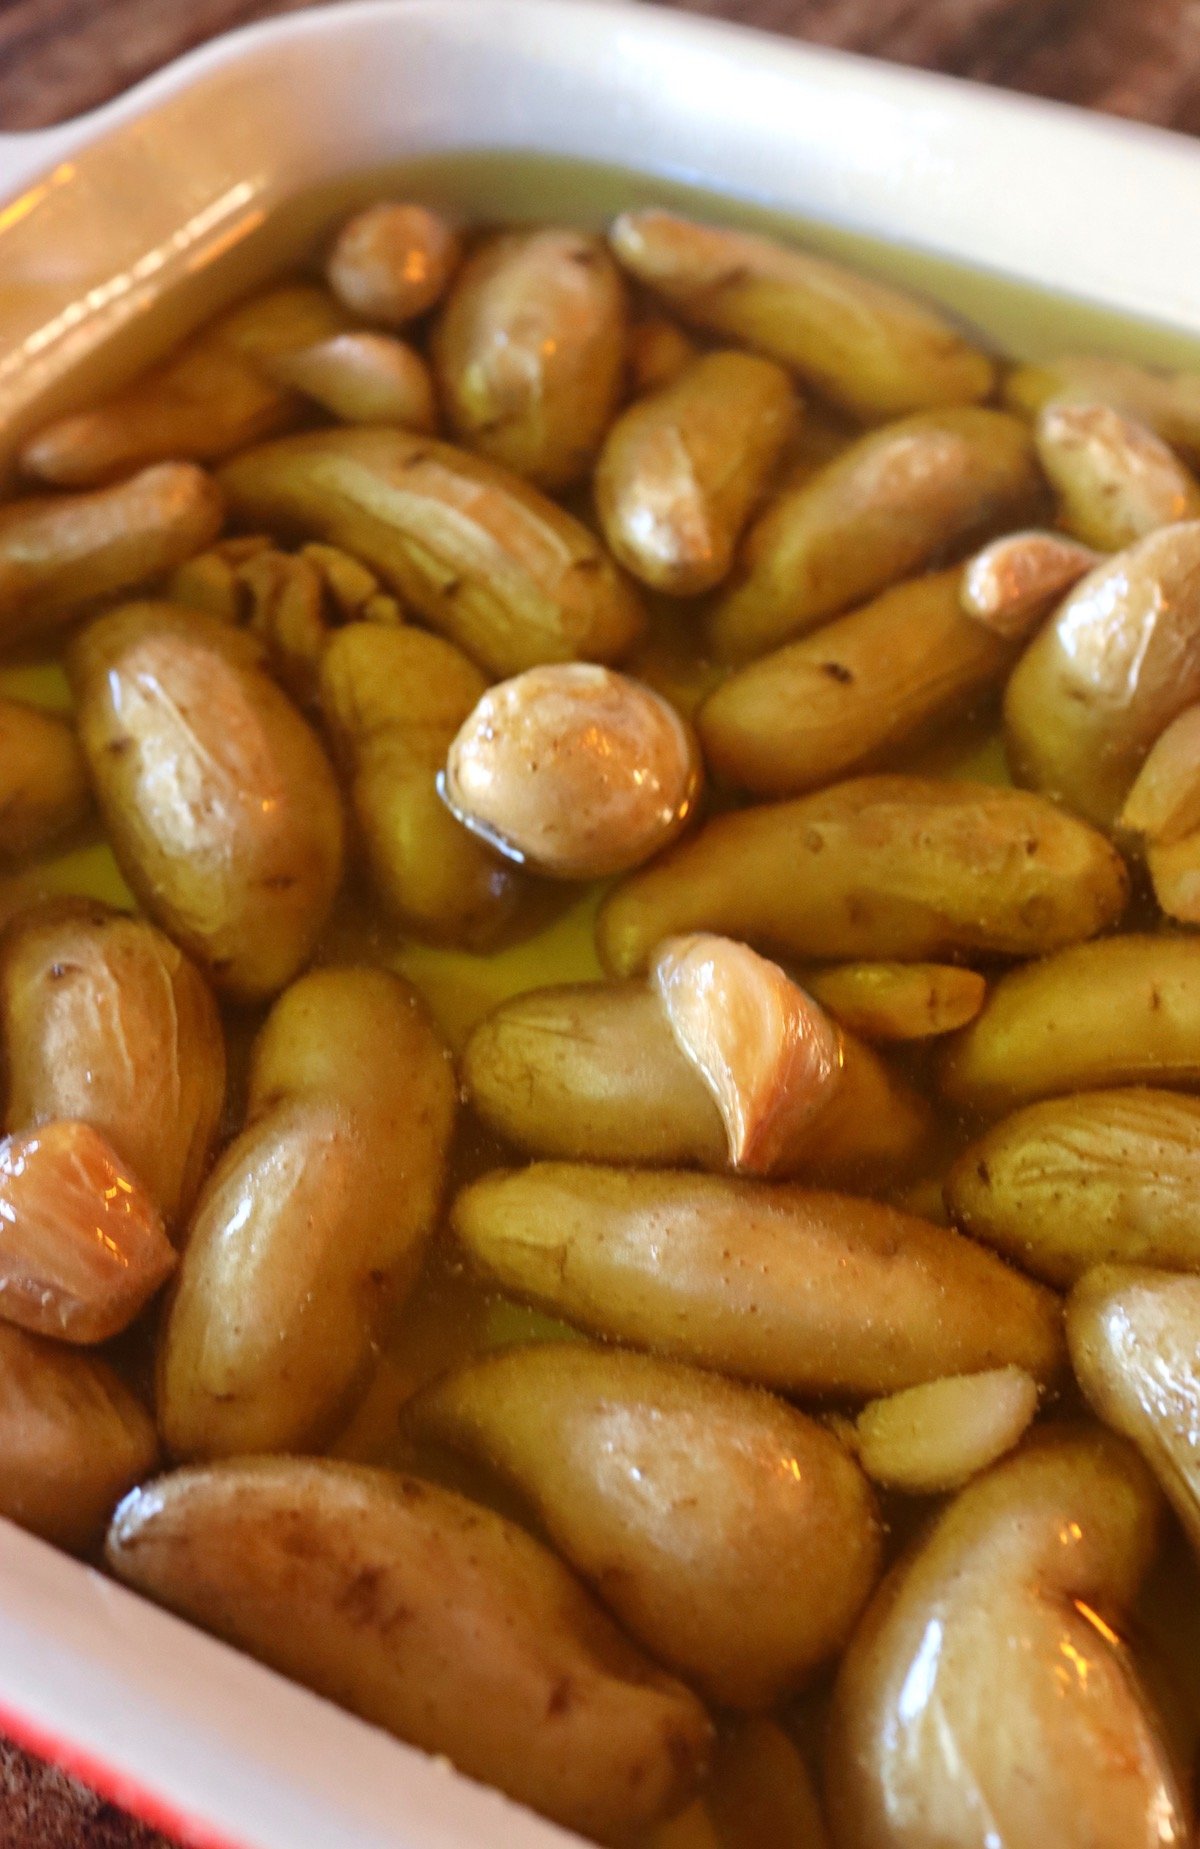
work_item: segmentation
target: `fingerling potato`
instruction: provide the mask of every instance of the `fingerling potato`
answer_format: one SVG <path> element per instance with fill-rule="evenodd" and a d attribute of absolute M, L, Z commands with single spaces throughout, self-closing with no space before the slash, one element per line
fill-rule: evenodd
<path fill-rule="evenodd" d="M 85 763 L 72 727 L 54 715 L 17 700 L 0 698 L 0 854 L 17 858 L 46 846 L 80 822 L 90 808 L 90 794 Z"/>

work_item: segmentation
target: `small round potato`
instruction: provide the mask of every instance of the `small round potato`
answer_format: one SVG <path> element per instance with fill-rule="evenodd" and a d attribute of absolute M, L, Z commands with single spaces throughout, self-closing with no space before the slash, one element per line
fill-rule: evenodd
<path fill-rule="evenodd" d="M 1120 811 L 1146 754 L 1167 725 L 1200 697 L 1200 519 L 1158 529 L 1099 566 L 1079 583 L 1026 651 L 1009 681 L 1004 708 L 1008 751 L 1016 779 L 1046 792 L 1098 824 L 1109 826 Z"/>
<path fill-rule="evenodd" d="M 542 1162 L 524 1171 L 496 1171 L 458 1193 L 451 1221 L 467 1252 L 488 1278 L 602 1337 L 633 1344 L 792 1393 L 880 1394 L 950 1374 L 1016 1364 L 1042 1380 L 1054 1374 L 1062 1361 L 1061 1309 L 1055 1296 L 1009 1269 L 983 1248 L 946 1229 L 858 1197 L 736 1179 Z"/>
<path fill-rule="evenodd" d="M 245 1129 L 224 1154 L 198 1201 L 159 1357 L 159 1412 L 164 1441 L 176 1457 L 201 1457 L 309 1449 L 328 1439 L 370 1381 L 382 1321 L 410 1289 L 440 1202 L 457 1094 L 450 1059 L 414 990 L 386 970 L 348 966 L 309 973 L 276 1002 L 254 1047 Z"/>
<path fill-rule="evenodd" d="M 691 729 L 668 702 L 644 684 L 592 663 L 538 667 L 485 692 L 451 743 L 439 789 L 458 820 L 507 857 L 557 879 L 590 879 L 634 868 L 668 845 L 693 818 L 701 790 L 701 760 Z"/>
<path fill-rule="evenodd" d="M 0 1027 L 7 1058 L 6 1132 L 24 1131 L 62 1118 L 83 1121 L 101 1133 L 148 1190 L 172 1229 L 189 1210 L 210 1155 L 225 1097 L 226 1059 L 223 1033 L 213 998 L 198 971 L 174 943 L 148 923 L 86 900 L 58 900 L 20 912 L 0 940 Z"/>
<path fill-rule="evenodd" d="M 443 296 L 462 254 L 457 234 L 444 215 L 421 205 L 383 201 L 370 205 L 350 218 L 340 231 L 328 259 L 327 279 L 336 296 L 356 317 L 398 328 L 428 311 Z"/>
<path fill-rule="evenodd" d="M 1034 1441 L 967 1486 L 890 1578 L 869 1608 L 838 1673 L 830 1731 L 827 1788 L 836 1843 L 851 1849 L 983 1849 L 1044 1849 L 1053 1842 L 1102 1849 L 1159 1849 L 1189 1840 L 1188 1809 L 1147 1690 L 1111 1628 L 1129 1612 L 1155 1554 L 1160 1499 L 1133 1448 L 1093 1426 Z"/>
<path fill-rule="evenodd" d="M 683 1685 L 653 1667 L 617 1630 L 552 1553 L 503 1517 L 431 1482 L 333 1462 L 283 1458 L 244 1460 L 176 1472 L 127 1497 L 108 1533 L 107 1565 L 124 1582 L 390 1732 L 591 1838 L 626 1841 L 685 1803 L 705 1772 L 713 1732 L 702 1705 Z M 498 1809 L 494 1843 L 503 1842 L 513 1819 Z"/>
<path fill-rule="evenodd" d="M 341 881 L 344 820 L 333 772 L 312 730 L 264 671 L 259 644 L 220 621 L 164 603 L 126 605 L 90 626 L 72 648 L 71 674 L 79 705 L 80 735 L 115 853 L 135 893 L 164 929 L 199 961 L 219 988 L 243 1000 L 272 994 L 285 984 L 309 958 Z"/>
<path fill-rule="evenodd" d="M 770 1396 L 676 1363 L 573 1343 L 510 1350 L 467 1366 L 424 1392 L 405 1412 L 418 1431 L 459 1449 L 493 1470 L 525 1497 L 558 1551 L 589 1582 L 632 1636 L 722 1706 L 764 1708 L 791 1693 L 844 1645 L 878 1574 L 881 1549 L 873 1499 L 860 1469 L 826 1429 Z"/>
<path fill-rule="evenodd" d="M 19 701 L 0 697 L 0 854 L 19 857 L 44 847 L 77 824 L 89 812 L 90 796 L 85 761 L 72 728 L 60 718 Z"/>
<path fill-rule="evenodd" d="M 744 525 L 757 504 L 796 424 L 798 404 L 786 371 L 769 361 L 732 350 L 701 356 L 665 388 L 636 402 L 609 430 L 596 472 L 595 493 L 600 520 L 613 555 L 633 574 L 654 589 L 677 596 L 691 596 L 713 588 L 727 576 Z"/>
<path fill-rule="evenodd" d="M 127 1492 L 150 1475 L 158 1461 L 154 1421 L 109 1365 L 97 1358 L 0 1322 L 0 1516 L 72 1552 L 89 1553 L 102 1536 L 115 1506 Z"/>
<path fill-rule="evenodd" d="M 433 335 L 433 354 L 439 390 L 450 424 L 463 442 L 545 489 L 560 490 L 584 478 L 618 406 L 625 373 L 627 318 L 625 283 L 601 240 L 570 230 L 541 228 L 504 233 L 485 240 L 471 255 L 453 282 Z"/>

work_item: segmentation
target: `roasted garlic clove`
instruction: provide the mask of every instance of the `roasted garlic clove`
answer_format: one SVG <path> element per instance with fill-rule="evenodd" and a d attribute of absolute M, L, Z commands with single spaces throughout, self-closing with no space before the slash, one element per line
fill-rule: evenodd
<path fill-rule="evenodd" d="M 506 856 L 541 872 L 563 879 L 589 879 L 636 867 L 668 844 L 691 820 L 699 798 L 702 771 L 691 730 L 668 702 L 641 683 L 591 663 L 538 667 L 485 692 L 451 744 L 439 787 L 448 806 L 463 824 Z"/>
<path fill-rule="evenodd" d="M 803 986 L 843 1026 L 869 1042 L 911 1042 L 937 1037 L 966 1025 L 978 1014 L 985 1000 L 987 985 L 982 974 L 956 965 L 926 963 L 860 962 L 830 966 L 806 973 Z"/>
<path fill-rule="evenodd" d="M 704 1081 L 720 1112 L 725 1126 L 730 1166 L 750 1174 L 769 1174 L 829 1104 L 842 1079 L 842 1037 L 819 1006 L 776 965 L 729 938 L 698 934 L 666 941 L 657 952 L 650 973 L 677 1045 Z"/>
<path fill-rule="evenodd" d="M 1175 1508 L 1194 1549 L 1200 1550 L 1200 1277 L 1118 1265 L 1102 1265 L 1084 1274 L 1073 1290 L 1067 1306 L 1067 1332 L 1073 1366 L 1083 1392 L 1099 1417 L 1138 1446 Z"/>
<path fill-rule="evenodd" d="M 801 1686 L 846 1640 L 880 1570 L 880 1535 L 873 1499 L 857 1465 L 823 1427 L 771 1396 L 678 1364 L 578 1343 L 539 1344 L 478 1360 L 423 1391 L 404 1414 L 417 1431 L 456 1448 L 495 1472 L 527 1500 L 558 1552 L 589 1582 L 633 1638 L 723 1706 L 766 1708 Z"/>
<path fill-rule="evenodd" d="M 271 374 L 282 383 L 306 395 L 345 423 L 394 425 L 421 432 L 434 432 L 438 420 L 432 379 L 427 365 L 414 348 L 391 336 L 367 331 L 349 331 L 281 356 L 271 363 Z"/>
<path fill-rule="evenodd" d="M 1200 703 L 1187 708 L 1162 732 L 1148 754 L 1118 818 L 1118 826 L 1143 836 L 1154 845 L 1171 845 L 1200 828 Z"/>
<path fill-rule="evenodd" d="M 33 1332 L 80 1344 L 100 1343 L 119 1333 L 136 1317 L 173 1270 L 177 1261 L 154 1203 L 104 1138 L 84 1122 L 58 1121 L 5 1138 L 0 1144 L 0 1316 Z"/>
<path fill-rule="evenodd" d="M 1162 526 L 1200 516 L 1200 486 L 1164 442 L 1151 429 L 1107 405 L 1050 402 L 1040 413 L 1034 435 L 1042 467 L 1060 496 L 1061 521 L 1076 538 L 1103 551 L 1118 551 Z"/>
<path fill-rule="evenodd" d="M 391 327 L 401 327 L 434 306 L 444 293 L 461 257 L 459 237 L 445 215 L 420 205 L 379 201 L 352 216 L 340 230 L 327 262 L 327 279 L 334 293 L 354 315 Z"/>
<path fill-rule="evenodd" d="M 1041 364 L 1018 366 L 1005 381 L 1005 398 L 1013 408 L 1032 418 L 1050 402 L 1108 405 L 1149 427 L 1166 442 L 1195 460 L 1200 458 L 1200 373 L 1148 367 L 1109 356 L 1069 354 Z"/>
<path fill-rule="evenodd" d="M 1095 549 L 1055 532 L 1030 530 L 1003 536 L 983 548 L 962 569 L 960 598 L 963 611 L 1005 639 L 1022 640 L 1050 613 L 1056 602 L 1101 561 Z"/>
<path fill-rule="evenodd" d="M 966 1487 L 880 1589 L 843 1660 L 833 1702 L 826 1787 L 836 1843 L 851 1849 L 967 1849 L 1045 1849 L 1049 1843 L 1089 1844 L 1089 1849 L 1180 1849 L 1190 1840 L 1188 1808 L 1148 1694 L 1117 1633 L 1153 1560 L 1158 1533 L 1159 1496 L 1132 1447 L 1093 1426 L 1036 1439 Z"/>
<path fill-rule="evenodd" d="M 957 1489 L 1017 1445 L 1037 1412 L 1038 1388 L 1032 1376 L 1017 1366 L 943 1378 L 870 1402 L 857 1417 L 854 1448 L 865 1471 L 875 1482 L 910 1494 L 938 1494 Z"/>
<path fill-rule="evenodd" d="M 124 1582 L 379 1726 L 591 1838 L 625 1841 L 684 1804 L 705 1772 L 713 1731 L 699 1700 L 630 1645 L 552 1553 L 503 1517 L 431 1482 L 335 1462 L 282 1458 L 243 1460 L 175 1472 L 128 1496 L 112 1520 L 107 1543 L 108 1566 Z"/>

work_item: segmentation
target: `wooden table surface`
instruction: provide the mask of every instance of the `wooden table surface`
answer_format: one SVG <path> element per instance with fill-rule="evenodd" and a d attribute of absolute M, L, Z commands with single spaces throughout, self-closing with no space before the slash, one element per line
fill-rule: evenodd
<path fill-rule="evenodd" d="M 674 6 L 764 27 L 778 33 L 1081 104 L 1195 133 L 1200 132 L 1200 0 L 667 0 Z M 185 50 L 237 24 L 303 7 L 308 0 L 0 0 L 0 130 L 30 129 L 61 121 L 98 104 Z M 0 1849 L 165 1849 L 163 1839 L 131 1822 L 62 1775 L 39 1766 L 0 1741 Z"/>

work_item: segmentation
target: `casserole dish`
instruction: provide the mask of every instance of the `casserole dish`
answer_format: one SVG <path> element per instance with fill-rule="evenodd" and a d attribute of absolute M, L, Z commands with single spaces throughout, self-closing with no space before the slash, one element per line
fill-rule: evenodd
<path fill-rule="evenodd" d="M 86 121 L 0 146 L 0 428 L 7 446 L 52 412 L 84 403 L 246 287 L 296 258 L 347 205 L 378 190 L 381 176 L 406 170 L 407 185 L 484 214 L 595 218 L 640 197 L 688 198 L 697 187 L 724 196 L 723 216 L 775 215 L 828 248 L 865 250 L 873 267 L 927 287 L 1019 357 L 1083 342 L 1148 359 L 1195 361 L 1200 310 L 1179 230 L 1200 201 L 1200 152 L 1170 137 L 656 12 L 578 0 L 405 0 L 405 5 L 352 5 L 251 30 L 201 52 Z M 9 1527 L 0 1526 L 0 1725 L 186 1841 L 232 1849 L 445 1848 L 485 1843 L 532 1849 L 569 1838 L 283 1681 Z"/>

